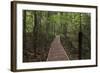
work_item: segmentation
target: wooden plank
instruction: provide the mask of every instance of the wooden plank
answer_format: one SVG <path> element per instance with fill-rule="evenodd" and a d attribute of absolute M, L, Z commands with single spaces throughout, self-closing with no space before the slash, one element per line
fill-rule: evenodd
<path fill-rule="evenodd" d="M 47 61 L 56 61 L 65 60 L 69 60 L 69 58 L 62 45 L 60 40 L 60 36 L 58 35 L 57 35 L 51 44 L 51 48 L 50 48 L 48 56 Z"/>

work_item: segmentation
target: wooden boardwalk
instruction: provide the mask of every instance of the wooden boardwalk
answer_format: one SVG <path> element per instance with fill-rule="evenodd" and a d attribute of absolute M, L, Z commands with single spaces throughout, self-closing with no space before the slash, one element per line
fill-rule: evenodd
<path fill-rule="evenodd" d="M 65 60 L 69 60 L 69 58 L 62 45 L 60 40 L 60 36 L 58 35 L 57 35 L 51 44 L 51 47 L 48 54 L 47 61 L 58 61 Z"/>

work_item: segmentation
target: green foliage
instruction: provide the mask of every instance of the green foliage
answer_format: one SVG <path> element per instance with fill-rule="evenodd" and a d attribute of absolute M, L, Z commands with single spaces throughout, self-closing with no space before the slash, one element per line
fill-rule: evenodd
<path fill-rule="evenodd" d="M 26 19 L 25 23 L 27 24 L 25 24 L 26 28 L 25 31 L 28 32 L 32 32 L 33 31 L 33 27 L 34 23 L 33 24 L 34 19 L 33 12 L 31 11 L 26 11 Z"/>
<path fill-rule="evenodd" d="M 72 54 L 71 55 L 70 59 L 78 59 L 78 56 L 77 56 L 79 48 L 78 45 L 79 47 L 79 41 L 78 43 L 79 38 L 78 38 L 80 30 L 83 34 L 82 39 L 83 39 L 82 44 L 82 58 L 85 59 L 90 58 L 90 47 L 91 49 L 90 45 L 91 47 L 90 41 L 91 43 L 90 38 L 90 26 L 91 22 L 90 20 L 91 18 L 90 13 L 85 13 L 69 12 L 61 12 L 45 11 L 38 11 L 26 10 L 26 16 L 23 17 L 26 18 L 24 26 L 25 26 L 25 33 L 28 34 L 32 34 L 32 39 L 27 41 L 27 40 L 26 38 L 26 42 L 23 42 L 27 44 L 28 41 L 30 41 L 36 46 L 30 47 L 35 49 L 33 50 L 37 50 L 37 52 L 41 52 L 38 50 L 44 49 L 44 52 L 42 52 L 42 54 L 45 53 L 46 52 L 45 56 L 43 60 L 45 60 L 47 56 L 52 40 L 54 39 L 56 35 L 60 35 L 62 43 L 65 49 L 66 50 L 70 50 L 68 51 Z M 25 13 L 25 11 L 22 12 Z M 28 36 L 29 35 L 25 36 L 28 37 Z M 81 29 L 80 27 L 81 25 Z M 40 55 L 42 56 L 44 55 Z"/>

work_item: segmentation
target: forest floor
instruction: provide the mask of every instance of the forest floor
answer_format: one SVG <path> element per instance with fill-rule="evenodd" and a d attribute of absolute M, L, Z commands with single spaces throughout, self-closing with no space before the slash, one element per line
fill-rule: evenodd
<path fill-rule="evenodd" d="M 60 39 L 60 35 L 57 35 L 54 39 L 52 43 L 51 42 L 51 47 L 48 54 L 47 61 L 56 61 L 65 60 L 69 60 L 69 58 L 67 53 L 61 43 Z"/>

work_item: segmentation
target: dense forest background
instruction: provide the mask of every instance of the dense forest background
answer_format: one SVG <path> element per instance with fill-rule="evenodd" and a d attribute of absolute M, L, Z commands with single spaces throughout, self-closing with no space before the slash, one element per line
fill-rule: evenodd
<path fill-rule="evenodd" d="M 46 61 L 50 47 L 51 43 L 56 36 L 56 35 L 60 35 L 60 39 L 63 46 L 65 50 L 68 54 L 70 60 L 88 59 L 92 58 L 91 57 L 91 15 L 90 13 L 86 13 L 70 12 L 65 12 L 47 11 L 39 11 L 27 10 L 23 10 L 23 62 L 31 62 L 42 61 Z"/>

